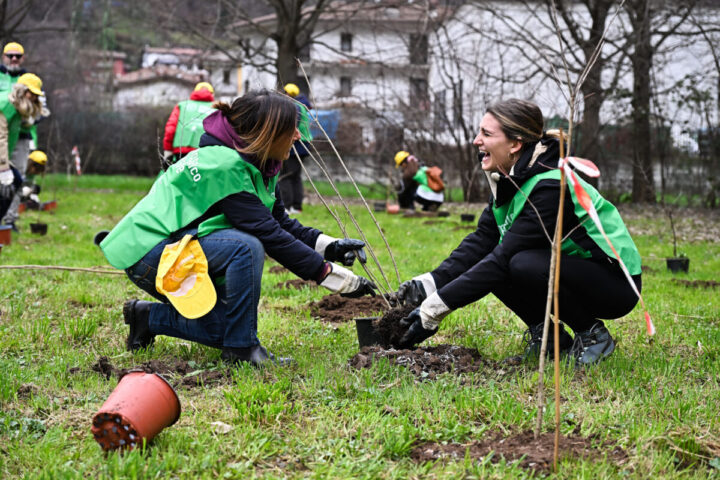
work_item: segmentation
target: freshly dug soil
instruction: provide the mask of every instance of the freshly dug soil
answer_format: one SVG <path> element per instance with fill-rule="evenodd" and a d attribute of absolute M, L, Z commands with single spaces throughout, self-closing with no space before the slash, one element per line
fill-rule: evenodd
<path fill-rule="evenodd" d="M 299 290 L 305 287 L 315 288 L 319 285 L 315 281 L 299 279 L 293 279 L 282 282 L 277 283 L 275 287 L 285 289 L 293 288 Z"/>
<path fill-rule="evenodd" d="M 521 467 L 546 472 L 552 469 L 554 445 L 554 432 L 543 433 L 535 440 L 532 430 L 507 437 L 503 437 L 502 433 L 491 435 L 484 439 L 466 444 L 443 444 L 432 442 L 420 444 L 414 447 L 411 452 L 411 458 L 418 462 L 429 462 L 442 458 L 465 459 L 466 451 L 473 460 L 481 460 L 494 451 L 491 461 L 497 463 L 501 457 L 510 462 L 519 461 Z M 568 436 L 561 435 L 559 441 L 559 458 L 580 457 L 587 459 L 609 460 L 612 464 L 621 465 L 627 461 L 628 457 L 627 453 L 619 447 L 609 444 L 599 446 L 593 446 L 597 441 L 572 434 Z"/>
<path fill-rule="evenodd" d="M 720 287 L 720 282 L 716 281 L 708 280 L 707 281 L 701 280 L 691 280 L 677 279 L 673 279 L 673 282 L 680 285 L 691 288 L 702 288 L 707 289 Z"/>
<path fill-rule="evenodd" d="M 406 317 L 409 313 L 413 311 L 416 307 L 412 305 L 407 305 L 394 308 L 386 313 L 381 318 L 374 321 L 373 326 L 376 332 L 377 336 L 381 341 L 380 345 L 384 348 L 391 348 L 399 343 L 400 339 L 407 329 L 400 326 L 400 320 Z"/>
<path fill-rule="evenodd" d="M 450 372 L 459 375 L 465 373 L 477 371 L 487 366 L 496 367 L 495 363 L 489 360 L 483 359 L 477 350 L 460 346 L 448 345 L 438 345 L 440 346 L 420 347 L 414 350 L 405 349 L 399 350 L 392 349 L 387 350 L 377 346 L 363 347 L 358 354 L 352 357 L 349 361 L 350 366 L 357 369 L 368 368 L 375 362 L 382 358 L 386 358 L 393 364 L 406 367 L 419 378 L 433 380 L 440 374 Z"/>
<path fill-rule="evenodd" d="M 107 379 L 114 375 L 117 376 L 118 380 L 131 371 L 143 370 L 147 373 L 157 373 L 162 375 L 175 387 L 182 385 L 189 387 L 193 387 L 227 382 L 231 377 L 227 371 L 215 370 L 199 370 L 190 366 L 187 361 L 176 358 L 172 358 L 165 360 L 153 360 L 131 368 L 125 369 L 118 369 L 112 365 L 106 356 L 101 356 L 96 363 L 91 366 L 91 369 L 99 373 Z"/>
<path fill-rule="evenodd" d="M 373 297 L 366 296 L 358 298 L 351 298 L 343 297 L 338 294 L 332 294 L 324 297 L 319 302 L 312 302 L 309 304 L 311 315 L 325 322 L 347 322 L 359 317 L 364 317 L 387 310 L 387 306 L 383 299 L 379 296 Z"/>
<path fill-rule="evenodd" d="M 289 272 L 289 270 L 284 267 L 280 265 L 275 265 L 275 266 L 269 268 L 269 273 L 277 274 L 282 273 Z"/>

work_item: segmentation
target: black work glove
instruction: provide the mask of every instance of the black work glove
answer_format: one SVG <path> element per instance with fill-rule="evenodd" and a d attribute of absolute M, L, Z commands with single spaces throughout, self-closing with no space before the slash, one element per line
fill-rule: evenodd
<path fill-rule="evenodd" d="M 333 262 L 339 262 L 346 266 L 352 266 L 356 257 L 363 265 L 367 260 L 366 254 L 362 248 L 366 245 L 363 241 L 349 238 L 343 238 L 335 241 L 326 246 L 324 257 L 325 260 Z"/>
<path fill-rule="evenodd" d="M 354 290 L 347 293 L 340 293 L 341 296 L 351 298 L 357 298 L 361 297 L 365 295 L 370 295 L 375 298 L 376 294 L 375 289 L 377 288 L 375 284 L 369 280 L 361 276 L 357 276 L 358 280 L 358 287 Z"/>
<path fill-rule="evenodd" d="M 418 307 L 410 313 L 407 317 L 400 320 L 400 326 L 404 328 L 410 327 L 409 328 L 400 339 L 398 343 L 398 348 L 404 349 L 408 349 L 422 342 L 436 333 L 439 329 L 428 330 L 423 327 L 420 312 L 420 308 Z"/>
<path fill-rule="evenodd" d="M 404 305 L 418 305 L 424 301 L 427 297 L 423 284 L 420 280 L 411 280 L 401 283 L 397 292 L 397 298 L 400 303 Z"/>

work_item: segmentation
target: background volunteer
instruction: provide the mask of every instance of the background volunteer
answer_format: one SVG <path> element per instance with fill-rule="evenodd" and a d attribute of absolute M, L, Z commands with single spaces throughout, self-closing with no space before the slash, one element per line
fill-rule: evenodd
<path fill-rule="evenodd" d="M 168 166 L 181 158 L 186 154 L 198 148 L 201 136 L 204 132 L 202 123 L 206 116 L 212 112 L 212 103 L 214 99 L 214 89 L 209 82 L 199 82 L 195 86 L 188 100 L 181 101 L 174 107 L 165 126 L 165 132 L 163 140 L 164 156 L 163 170 L 166 170 Z"/>
<path fill-rule="evenodd" d="M 394 158 L 396 168 L 400 168 L 402 173 L 401 178 L 401 184 L 398 190 L 398 201 L 400 208 L 407 209 L 415 209 L 414 202 L 421 204 L 424 211 L 433 211 L 440 207 L 444 201 L 444 192 L 434 192 L 428 185 L 427 172 L 427 167 L 420 164 L 419 160 L 413 155 L 406 151 L 398 151 Z"/>

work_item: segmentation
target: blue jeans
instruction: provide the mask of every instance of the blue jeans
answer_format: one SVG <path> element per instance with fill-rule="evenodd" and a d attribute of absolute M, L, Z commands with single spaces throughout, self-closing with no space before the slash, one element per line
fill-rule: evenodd
<path fill-rule="evenodd" d="M 209 272 L 214 281 L 218 299 L 215 307 L 205 316 L 195 319 L 188 319 L 180 315 L 164 296 L 157 292 L 155 285 L 158 264 L 165 246 L 178 240 L 181 236 L 162 241 L 135 264 L 126 270 L 129 279 L 143 290 L 164 303 L 155 303 L 150 308 L 149 326 L 151 333 L 185 339 L 213 347 L 251 347 L 260 343 L 257 337 L 257 310 L 260 296 L 262 275 L 265 253 L 261 242 L 253 235 L 234 229 L 223 229 L 198 239 L 208 261 Z M 189 229 L 181 234 L 196 234 L 198 229 Z M 217 285 L 216 279 L 225 276 L 224 285 Z"/>

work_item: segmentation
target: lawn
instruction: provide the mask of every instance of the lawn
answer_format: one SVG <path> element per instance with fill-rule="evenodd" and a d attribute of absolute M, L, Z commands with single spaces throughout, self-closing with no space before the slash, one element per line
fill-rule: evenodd
<path fill-rule="evenodd" d="M 347 363 L 358 351 L 354 323 L 324 323 L 311 316 L 307 305 L 327 295 L 323 288 L 279 288 L 276 284 L 294 278 L 289 272 L 269 273 L 276 263 L 269 259 L 265 264 L 258 336 L 273 353 L 293 356 L 298 364 L 288 368 L 231 368 L 229 380 L 198 387 L 177 387 L 183 413 L 176 424 L 162 431 L 149 445 L 125 454 L 104 454 L 90 433 L 91 418 L 118 383 L 92 369 L 102 355 L 117 368 L 129 368 L 151 360 L 186 361 L 195 373 L 229 370 L 219 360 L 220 351 L 161 336 L 152 350 L 135 355 L 125 352 L 122 305 L 125 299 L 146 297 L 122 275 L 52 270 L 0 270 L 0 478 L 508 478 L 540 477 L 551 474 L 491 456 L 476 461 L 469 455 L 430 462 L 416 462 L 412 448 L 423 443 L 464 444 L 533 430 L 536 415 L 535 398 L 536 369 L 528 367 L 500 371 L 483 369 L 463 375 L 447 374 L 423 381 L 403 367 L 382 361 L 368 369 L 354 370 Z M 720 289 L 715 283 L 720 267 L 720 213 L 686 209 L 678 214 L 681 249 L 691 258 L 690 273 L 673 275 L 666 270 L 663 258 L 673 253 L 666 219 L 659 209 L 625 207 L 622 211 L 644 258 L 643 295 L 658 330 L 654 338 L 647 337 L 641 309 L 607 324 L 619 345 L 609 360 L 585 372 L 562 368 L 562 434 L 588 438 L 597 450 L 592 458 L 562 458 L 557 478 L 720 478 Z M 25 211 L 19 224 L 22 230 L 0 254 L 0 265 L 53 265 L 110 268 L 91 240 L 96 231 L 112 227 L 149 187 L 151 180 L 125 177 L 47 177 L 42 200 L 57 199 L 58 208 L 50 212 Z M 377 213 L 403 280 L 434 268 L 473 227 L 458 220 L 465 207 L 450 205 L 450 218 L 413 218 Z M 477 349 L 484 358 L 497 362 L 520 351 L 523 326 L 501 303 L 491 296 L 450 315 L 428 345 L 451 344 Z M 369 215 L 355 204 L 354 211 L 394 289 L 398 283 L 390 258 Z M 307 205 L 299 219 L 336 237 L 341 232 L 323 205 Z M 47 222 L 47 236 L 31 235 L 29 222 Z M 550 404 L 543 429 L 552 430 L 554 407 Z M 345 214 L 339 215 L 353 237 L 357 235 Z M 551 399 L 552 368 L 545 373 Z M 621 461 L 609 454 L 612 448 L 623 452 Z"/>

